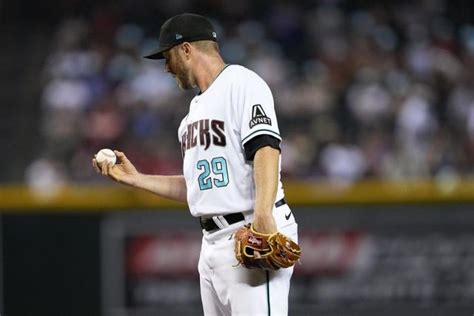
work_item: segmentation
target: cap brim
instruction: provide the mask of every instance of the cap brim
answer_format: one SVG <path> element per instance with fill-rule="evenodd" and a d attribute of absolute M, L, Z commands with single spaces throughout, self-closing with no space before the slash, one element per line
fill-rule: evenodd
<path fill-rule="evenodd" d="M 153 52 L 143 57 L 149 59 L 165 59 L 164 55 L 163 57 L 163 52 L 164 52 L 170 49 L 170 47 L 165 47 L 167 48 L 160 48 Z"/>

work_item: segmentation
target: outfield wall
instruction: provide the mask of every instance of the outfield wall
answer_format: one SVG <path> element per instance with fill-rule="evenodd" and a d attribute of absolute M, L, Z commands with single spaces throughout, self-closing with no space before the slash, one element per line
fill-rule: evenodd
<path fill-rule="evenodd" d="M 0 195 L 3 207 L 2 220 L 3 258 L 2 263 L 3 315 L 162 315 L 166 314 L 199 315 L 201 311 L 196 269 L 200 238 L 199 224 L 182 205 L 165 202 L 152 196 L 119 187 L 64 189 L 69 195 L 36 204 L 27 189 L 22 188 L 14 194 L 21 199 L 12 205 L 13 198 L 4 199 L 5 191 Z M 336 200 L 317 203 L 296 199 L 289 189 L 286 194 L 300 227 L 300 241 L 304 251 L 301 264 L 296 267 L 290 297 L 291 315 L 466 315 L 474 311 L 474 205 L 467 191 L 457 199 L 436 194 L 426 189 L 402 190 L 413 194 L 394 200 L 379 201 L 382 190 L 371 189 L 376 200 Z M 426 192 L 423 199 L 412 192 Z M 131 207 L 132 200 L 137 207 Z"/>

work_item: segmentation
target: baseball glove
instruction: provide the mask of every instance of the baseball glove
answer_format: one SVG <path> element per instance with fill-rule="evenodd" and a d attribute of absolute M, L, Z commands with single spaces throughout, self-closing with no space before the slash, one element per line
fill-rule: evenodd
<path fill-rule="evenodd" d="M 299 259 L 301 255 L 301 249 L 299 245 L 286 236 L 279 232 L 272 234 L 264 234 L 254 231 L 252 224 L 247 224 L 236 232 L 235 237 L 235 254 L 239 263 L 250 269 L 277 270 L 280 268 L 287 268 L 293 266 Z"/>

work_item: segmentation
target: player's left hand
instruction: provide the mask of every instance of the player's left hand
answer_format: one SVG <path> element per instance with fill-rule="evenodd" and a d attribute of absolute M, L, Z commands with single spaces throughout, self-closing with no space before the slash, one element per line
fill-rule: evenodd
<path fill-rule="evenodd" d="M 293 266 L 300 259 L 301 253 L 301 249 L 299 245 L 283 234 L 279 232 L 271 234 L 263 234 L 255 230 L 252 224 L 247 224 L 238 230 L 235 234 L 235 255 L 238 262 L 246 267 L 251 269 L 276 270 Z"/>
<path fill-rule="evenodd" d="M 257 232 L 265 234 L 272 234 L 277 232 L 277 227 L 273 216 L 271 213 L 267 215 L 267 214 L 262 215 L 258 212 L 254 213 L 253 227 Z"/>

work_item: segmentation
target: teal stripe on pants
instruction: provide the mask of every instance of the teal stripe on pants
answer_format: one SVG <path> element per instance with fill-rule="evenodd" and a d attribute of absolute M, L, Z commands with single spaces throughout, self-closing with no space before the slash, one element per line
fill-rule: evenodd
<path fill-rule="evenodd" d="M 269 275 L 269 271 L 266 271 L 266 279 L 267 297 L 267 302 L 268 312 L 268 316 L 271 316 L 271 312 L 270 297 L 270 289 L 269 285 L 270 281 Z"/>

